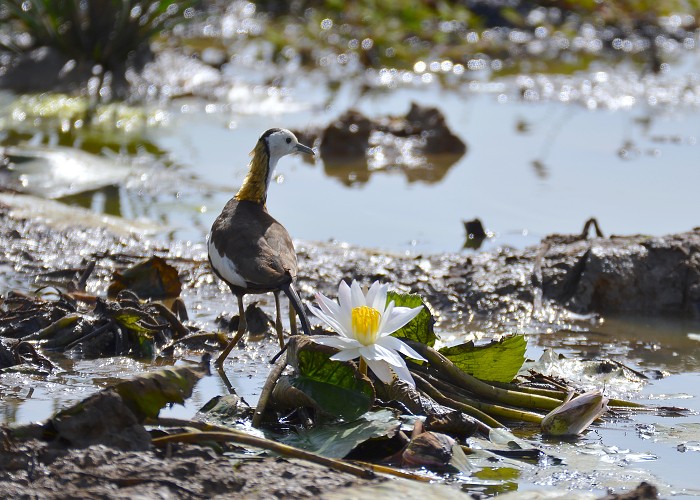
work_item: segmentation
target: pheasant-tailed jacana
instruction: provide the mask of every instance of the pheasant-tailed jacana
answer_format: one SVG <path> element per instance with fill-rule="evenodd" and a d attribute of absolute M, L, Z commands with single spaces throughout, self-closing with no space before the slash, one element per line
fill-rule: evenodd
<path fill-rule="evenodd" d="M 221 366 L 228 355 L 247 330 L 243 300 L 245 294 L 274 293 L 276 309 L 276 328 L 280 346 L 284 346 L 279 299 L 279 291 L 284 292 L 294 310 L 299 315 L 304 333 L 310 334 L 309 323 L 294 285 L 297 273 L 297 260 L 293 243 L 286 229 L 268 213 L 266 206 L 267 192 L 275 166 L 281 157 L 296 152 L 314 155 L 313 149 L 299 143 L 293 133 L 286 129 L 272 128 L 263 133 L 251 153 L 252 159 L 249 165 L 249 171 L 239 191 L 226 205 L 213 224 L 208 239 L 208 250 L 209 260 L 214 273 L 228 285 L 238 301 L 239 321 L 237 333 L 217 359 L 216 364 Z M 293 334 L 296 329 L 294 312 L 290 310 L 290 321 Z"/>

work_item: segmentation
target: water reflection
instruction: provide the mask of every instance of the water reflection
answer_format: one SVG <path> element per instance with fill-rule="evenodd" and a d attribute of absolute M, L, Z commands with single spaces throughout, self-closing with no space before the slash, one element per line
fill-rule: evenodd
<path fill-rule="evenodd" d="M 636 315 L 628 317 L 622 316 L 605 318 L 601 325 L 584 334 L 565 331 L 536 337 L 539 345 L 550 347 L 564 347 L 587 359 L 600 359 L 608 357 L 622 357 L 639 365 L 641 371 L 651 378 L 658 376 L 653 370 L 663 370 L 674 373 L 700 372 L 700 343 L 689 337 L 688 333 L 700 331 L 700 321 L 696 319 L 686 319 L 674 317 L 645 317 Z"/>
<path fill-rule="evenodd" d="M 371 149 L 367 158 L 344 161 L 336 159 L 323 160 L 323 171 L 327 176 L 338 180 L 344 185 L 350 187 L 366 184 L 374 173 L 381 172 L 402 173 L 408 183 L 421 182 L 428 184 L 433 184 L 441 182 L 452 167 L 461 159 L 462 155 L 427 155 L 423 156 L 413 155 L 408 162 L 394 152 L 377 147 Z"/>

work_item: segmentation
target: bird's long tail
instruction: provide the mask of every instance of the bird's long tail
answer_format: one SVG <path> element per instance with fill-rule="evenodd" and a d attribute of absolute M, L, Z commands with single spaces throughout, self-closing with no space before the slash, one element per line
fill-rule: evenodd
<path fill-rule="evenodd" d="M 294 287 L 294 284 L 290 282 L 290 283 L 282 288 L 282 290 L 288 298 L 292 306 L 296 312 L 300 319 L 303 331 L 307 335 L 311 335 L 311 330 L 308 318 L 304 310 L 301 300 L 296 291 Z"/>

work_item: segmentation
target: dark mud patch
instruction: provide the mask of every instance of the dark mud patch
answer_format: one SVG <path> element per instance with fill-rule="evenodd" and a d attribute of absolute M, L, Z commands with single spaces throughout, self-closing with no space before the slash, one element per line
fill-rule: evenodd
<path fill-rule="evenodd" d="M 191 499 L 209 498 L 221 495 L 239 495 L 258 498 L 309 498 L 341 489 L 381 482 L 385 480 L 361 480 L 349 474 L 335 471 L 300 461 L 266 457 L 229 457 L 218 454 L 212 449 L 193 445 L 175 445 L 164 451 L 124 452 L 100 445 L 70 450 L 52 448 L 42 442 L 32 441 L 18 445 L 10 445 L 12 449 L 3 453 L 7 459 L 0 471 L 0 497 L 9 498 L 175 498 Z"/>

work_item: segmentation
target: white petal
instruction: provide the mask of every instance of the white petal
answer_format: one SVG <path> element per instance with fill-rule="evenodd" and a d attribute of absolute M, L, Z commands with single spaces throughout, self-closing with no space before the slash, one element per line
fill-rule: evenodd
<path fill-rule="evenodd" d="M 359 348 L 363 345 L 358 342 L 354 340 L 343 337 L 337 336 L 311 336 L 310 338 L 315 342 L 319 344 L 336 348 L 343 350 Z"/>
<path fill-rule="evenodd" d="M 389 364 L 399 366 L 403 361 L 401 357 L 397 353 L 377 344 L 374 344 L 369 346 L 362 346 L 360 349 L 360 353 L 365 359 L 383 360 L 389 363 Z"/>
<path fill-rule="evenodd" d="M 353 306 L 352 304 L 351 293 L 350 287 L 348 285 L 345 281 L 341 281 L 339 285 L 338 294 L 338 298 L 341 310 L 346 310 L 351 311 Z"/>
<path fill-rule="evenodd" d="M 351 296 L 352 304 L 353 308 L 359 307 L 366 306 L 366 300 L 361 288 L 359 284 L 356 280 L 353 280 L 351 286 Z"/>
<path fill-rule="evenodd" d="M 413 387 L 415 387 L 415 382 L 412 376 L 405 363 L 402 362 L 402 366 L 392 366 L 391 368 L 395 373 L 398 378 L 406 382 Z"/>
<path fill-rule="evenodd" d="M 381 337 L 388 335 L 393 332 L 389 331 L 386 331 L 386 325 L 388 320 L 392 317 L 395 306 L 394 301 L 390 301 L 381 317 L 378 332 L 378 336 Z"/>
<path fill-rule="evenodd" d="M 353 308 L 350 288 L 345 281 L 341 281 L 338 292 L 338 298 L 340 307 L 340 311 L 337 319 L 341 325 L 345 328 L 347 332 L 352 332 L 352 310 Z"/>
<path fill-rule="evenodd" d="M 390 368 L 388 364 L 384 361 L 379 361 L 367 359 L 365 358 L 366 363 L 373 373 L 383 382 L 389 384 L 391 383 L 394 377 L 393 373 Z"/>
<path fill-rule="evenodd" d="M 378 291 L 380 286 L 378 281 L 374 281 L 369 288 L 367 292 L 365 297 L 366 301 L 366 303 L 369 307 L 373 307 L 374 299 Z"/>
<path fill-rule="evenodd" d="M 332 329 L 337 333 L 345 337 L 348 337 L 348 333 L 337 320 L 327 315 L 319 309 L 314 306 L 309 304 L 309 308 L 313 315 L 324 322 Z"/>
<path fill-rule="evenodd" d="M 388 337 L 383 337 L 377 340 L 376 344 L 391 350 L 397 351 L 407 356 L 418 360 L 427 361 L 419 354 L 409 346 L 399 339 L 391 336 L 386 336 Z"/>
<path fill-rule="evenodd" d="M 331 316 L 335 318 L 339 317 L 340 307 L 337 303 L 326 297 L 323 294 L 317 293 L 315 295 L 317 303 L 322 311 Z"/>
<path fill-rule="evenodd" d="M 408 323 L 420 313 L 424 306 L 421 305 L 415 308 L 395 307 L 390 318 L 387 319 L 383 326 L 382 334 L 384 335 L 394 332 Z"/>
<path fill-rule="evenodd" d="M 349 361 L 357 358 L 360 356 L 359 349 L 346 349 L 342 350 L 330 357 L 331 360 L 338 361 Z"/>
<path fill-rule="evenodd" d="M 383 315 L 387 306 L 386 301 L 388 286 L 386 285 L 382 285 L 377 281 L 375 281 L 370 288 L 367 294 L 366 299 L 367 305 L 379 311 Z"/>

